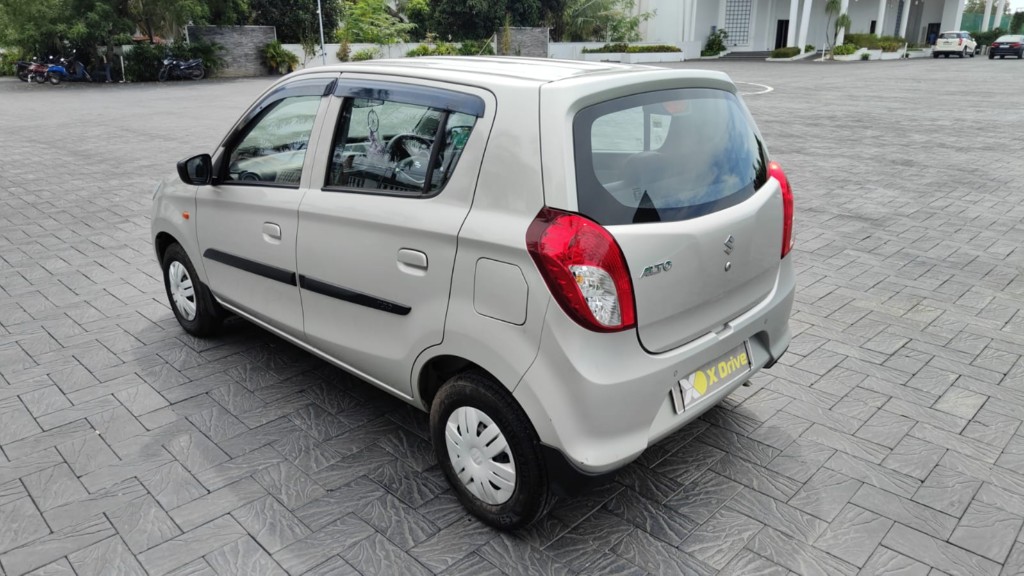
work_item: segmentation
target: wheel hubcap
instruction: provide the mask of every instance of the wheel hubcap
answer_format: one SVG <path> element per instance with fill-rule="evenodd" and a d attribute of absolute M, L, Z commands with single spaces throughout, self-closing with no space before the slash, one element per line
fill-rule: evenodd
<path fill-rule="evenodd" d="M 483 412 L 475 408 L 463 406 L 456 409 L 448 418 L 445 433 L 446 443 L 451 463 L 459 479 L 472 494 L 487 504 L 498 505 L 505 503 L 512 497 L 516 484 L 516 472 L 514 459 L 505 437 L 494 421 Z"/>
<path fill-rule="evenodd" d="M 191 321 L 195 319 L 197 311 L 193 282 L 185 266 L 178 261 L 172 261 L 168 268 L 169 288 L 172 301 L 180 315 L 188 321 Z"/>

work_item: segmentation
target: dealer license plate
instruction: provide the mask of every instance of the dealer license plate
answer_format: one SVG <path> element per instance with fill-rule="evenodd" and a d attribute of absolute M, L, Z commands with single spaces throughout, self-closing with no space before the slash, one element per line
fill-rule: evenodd
<path fill-rule="evenodd" d="M 678 387 L 671 390 L 676 413 L 682 413 L 684 409 L 688 409 L 709 397 L 715 391 L 729 385 L 750 372 L 749 350 L 746 341 L 713 361 L 706 364 L 685 378 L 678 381 Z"/>

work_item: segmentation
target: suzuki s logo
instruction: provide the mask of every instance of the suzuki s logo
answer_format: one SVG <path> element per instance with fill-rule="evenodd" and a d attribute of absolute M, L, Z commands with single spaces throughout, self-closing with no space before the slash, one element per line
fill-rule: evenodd
<path fill-rule="evenodd" d="M 668 272 L 672 267 L 672 263 L 669 259 L 665 261 L 645 268 L 640 278 L 645 278 L 651 276 L 656 275 L 662 272 Z"/>
<path fill-rule="evenodd" d="M 729 235 L 724 242 L 724 251 L 726 255 L 730 255 L 732 252 L 734 247 L 735 239 L 733 235 Z"/>

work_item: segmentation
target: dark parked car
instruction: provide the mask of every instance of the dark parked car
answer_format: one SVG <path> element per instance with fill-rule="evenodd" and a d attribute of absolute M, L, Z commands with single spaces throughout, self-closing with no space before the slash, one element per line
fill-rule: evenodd
<path fill-rule="evenodd" d="M 992 59 L 997 56 L 1002 59 L 1008 56 L 1015 56 L 1019 59 L 1024 59 L 1024 35 L 1004 35 L 997 38 L 990 47 L 988 53 L 988 58 Z"/>

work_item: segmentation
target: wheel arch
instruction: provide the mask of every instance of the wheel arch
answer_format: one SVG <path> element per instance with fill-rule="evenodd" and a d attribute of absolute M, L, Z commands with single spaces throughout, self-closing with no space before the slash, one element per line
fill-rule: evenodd
<path fill-rule="evenodd" d="M 442 354 L 428 359 L 419 371 L 416 381 L 416 388 L 419 399 L 425 409 L 429 411 L 435 397 L 441 386 L 456 375 L 468 370 L 476 370 L 497 381 L 499 380 L 490 372 L 476 363 L 456 355 L 448 354 Z"/>
<path fill-rule="evenodd" d="M 158 261 L 162 262 L 166 250 L 174 243 L 181 244 L 174 236 L 167 232 L 161 231 L 156 236 L 154 239 L 154 247 Z"/>

